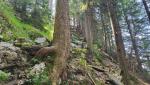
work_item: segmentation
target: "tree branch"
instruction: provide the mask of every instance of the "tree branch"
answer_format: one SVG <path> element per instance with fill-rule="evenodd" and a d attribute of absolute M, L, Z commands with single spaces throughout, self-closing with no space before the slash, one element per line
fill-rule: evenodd
<path fill-rule="evenodd" d="M 35 53 L 35 56 L 48 56 L 49 53 L 52 53 L 56 51 L 56 46 L 53 46 L 49 47 L 44 47 L 39 50 Z"/>

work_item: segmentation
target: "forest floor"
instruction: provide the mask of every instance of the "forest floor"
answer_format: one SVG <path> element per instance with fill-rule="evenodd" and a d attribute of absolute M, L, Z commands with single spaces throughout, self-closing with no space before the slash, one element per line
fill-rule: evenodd
<path fill-rule="evenodd" d="M 52 64 L 54 58 L 50 55 L 46 57 L 37 57 L 31 54 L 34 49 L 29 47 L 30 49 L 24 49 L 28 47 L 21 45 L 14 46 L 16 45 L 15 43 L 1 42 L 0 43 L 0 85 L 50 85 L 50 82 L 48 77 L 48 73 L 49 69 L 51 69 L 53 65 Z M 86 48 L 83 48 L 83 43 L 84 45 L 87 43 L 83 42 L 83 39 L 78 39 L 78 38 L 74 36 L 71 46 L 72 46 L 71 54 L 69 59 L 67 63 L 67 66 L 65 70 L 61 76 L 61 80 L 60 78 L 59 83 L 61 85 L 123 85 L 121 81 L 122 76 L 120 75 L 121 71 L 117 63 L 106 53 L 98 49 L 95 49 L 101 54 L 96 57 L 94 57 L 92 64 L 88 64 L 86 61 Z M 132 85 L 149 85 L 138 82 L 137 83 Z M 46 42 L 41 42 L 44 43 Z"/>
<path fill-rule="evenodd" d="M 61 80 L 60 80 L 62 85 L 104 85 L 122 85 L 121 81 L 120 70 L 117 64 L 113 63 L 112 61 L 107 58 L 104 58 L 101 62 L 101 63 L 96 59 L 93 60 L 93 64 L 91 65 L 88 64 L 84 58 L 85 57 L 81 58 L 80 56 L 73 54 L 69 60 L 65 71 L 62 76 Z M 29 56 L 28 52 L 20 49 L 22 48 L 17 47 L 10 43 L 4 42 L 0 42 L 0 70 L 4 71 L 4 72 L 8 73 L 8 79 L 4 81 L 0 81 L 1 82 L 0 85 L 38 85 L 36 84 L 26 83 L 33 79 L 31 79 L 31 75 L 37 75 L 45 69 L 46 61 L 41 61 L 35 60 L 37 59 L 30 55 Z M 40 85 L 49 85 L 42 81 Z M 112 84 L 115 83 L 117 84 Z"/>

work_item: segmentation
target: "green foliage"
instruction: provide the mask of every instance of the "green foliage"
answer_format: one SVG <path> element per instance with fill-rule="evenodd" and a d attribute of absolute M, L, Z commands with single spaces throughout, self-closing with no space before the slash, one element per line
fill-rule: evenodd
<path fill-rule="evenodd" d="M 34 64 L 36 64 L 40 62 L 40 60 L 34 57 L 31 59 L 31 63 Z"/>
<path fill-rule="evenodd" d="M 88 64 L 87 66 L 87 62 L 85 58 L 86 57 L 81 57 L 80 60 L 80 65 L 86 68 L 87 68 Z"/>
<path fill-rule="evenodd" d="M 49 85 L 50 81 L 49 83 L 49 79 L 48 76 L 44 74 L 40 74 L 40 75 L 33 76 L 32 79 L 33 85 L 41 85 L 43 83 L 47 83 L 47 85 Z"/>
<path fill-rule="evenodd" d="M 70 9 L 71 16 L 75 17 L 76 16 L 80 13 L 80 9 L 79 11 L 80 8 L 81 0 L 70 0 L 70 5 L 71 11 Z"/>
<path fill-rule="evenodd" d="M 20 19 L 15 16 L 15 12 L 13 10 L 8 4 L 4 2 L 0 2 L 0 12 L 11 26 L 11 28 L 9 28 L 9 31 L 11 31 L 13 35 L 8 35 L 7 33 L 3 33 L 2 35 L 5 39 L 6 40 L 10 40 L 10 38 L 12 39 L 16 39 L 21 37 L 30 39 L 31 38 L 34 36 L 35 37 L 42 36 L 46 37 L 50 42 L 53 38 L 53 35 L 52 37 L 54 29 L 53 28 L 53 24 L 50 23 L 45 25 L 45 27 L 44 25 L 45 31 L 40 31 L 42 30 L 37 29 L 32 26 L 28 24 L 26 24 L 22 22 L 21 21 Z"/>
<path fill-rule="evenodd" d="M 43 32 L 44 25 L 50 22 L 51 20 L 51 13 L 48 7 L 48 1 L 50 0 L 24 0 L 26 1 L 22 0 L 12 0 L 14 1 L 9 1 L 13 7 L 14 11 L 15 10 L 18 17 L 21 18 L 22 21 L 26 23 L 30 24 L 38 29 L 42 30 Z"/>
<path fill-rule="evenodd" d="M 1 70 L 0 71 L 0 82 L 8 80 L 9 76 L 10 76 L 10 73 L 7 73 Z"/>
<path fill-rule="evenodd" d="M 17 18 L 14 13 L 14 12 L 11 7 L 4 2 L 0 2 L 1 8 L 0 6 L 0 11 L 5 17 L 8 22 L 8 23 L 12 25 L 12 28 L 8 28 L 12 31 L 13 35 L 13 37 L 16 38 L 20 37 L 29 38 L 28 32 L 29 33 L 30 32 L 34 32 L 38 30 L 35 30 L 32 26 L 25 24 L 18 19 Z"/>
<path fill-rule="evenodd" d="M 4 31 L 1 36 L 3 37 L 1 38 L 5 41 L 7 41 L 11 40 L 11 38 L 9 34 L 8 35 L 9 30 L 8 32 L 5 33 Z"/>
<path fill-rule="evenodd" d="M 34 68 L 30 69 L 29 68 L 29 72 L 28 74 L 29 80 L 25 83 L 28 83 L 30 85 L 50 85 L 50 81 L 48 75 L 49 71 L 48 73 L 49 69 L 40 65 L 41 66 L 35 66 Z"/>
<path fill-rule="evenodd" d="M 100 62 L 102 60 L 102 56 L 99 48 L 97 44 L 94 44 L 93 47 L 93 51 L 95 58 L 99 60 Z"/>
<path fill-rule="evenodd" d="M 41 32 L 42 35 L 50 41 L 53 39 L 54 27 L 55 26 L 51 23 L 48 24 L 44 26 L 45 31 Z"/>
<path fill-rule="evenodd" d="M 77 34 L 73 33 L 72 36 L 72 41 L 73 43 L 77 43 L 78 39 L 79 41 L 79 36 Z"/>
<path fill-rule="evenodd" d="M 38 74 L 40 75 L 35 75 L 31 76 L 31 81 L 28 81 L 34 85 L 44 85 L 42 84 L 46 85 L 50 85 L 50 80 L 49 82 L 48 74 L 46 73 L 49 73 L 45 71 L 45 72 Z"/>
<path fill-rule="evenodd" d="M 88 49 L 78 48 L 73 48 L 72 51 L 73 55 L 80 57 L 84 57 L 87 50 Z"/>

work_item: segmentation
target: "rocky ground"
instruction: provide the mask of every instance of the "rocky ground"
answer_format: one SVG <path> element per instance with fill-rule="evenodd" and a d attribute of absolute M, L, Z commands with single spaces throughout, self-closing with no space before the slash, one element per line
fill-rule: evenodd
<path fill-rule="evenodd" d="M 80 51 L 81 53 L 76 54 L 77 51 L 73 51 L 68 63 L 66 69 L 61 77 L 60 82 L 61 85 L 124 85 L 121 83 L 121 79 L 119 66 L 110 59 L 105 55 L 103 55 L 103 59 L 100 61 L 99 61 L 96 59 L 95 58 L 92 64 L 93 65 L 88 64 L 85 59 L 85 56 L 84 51 L 79 45 L 77 46 L 74 45 L 73 48 L 74 50 L 78 49 L 79 53 Z M 5 72 L 8 74 L 8 79 L 7 79 L 3 81 L 1 79 L 4 76 L 0 75 L 0 85 L 48 85 L 50 84 L 46 83 L 42 80 L 40 80 L 44 82 L 39 84 L 29 83 L 29 81 L 31 81 L 33 77 L 29 77 L 32 75 L 38 75 L 42 72 L 43 72 L 46 67 L 46 61 L 41 61 L 37 63 L 35 63 L 31 62 L 31 60 L 34 56 L 29 55 L 29 53 L 24 50 L 21 50 L 21 48 L 17 47 L 12 44 L 4 42 L 0 42 L 0 71 Z M 43 77 L 39 76 L 42 78 L 45 80 L 45 77 Z M 46 78 L 47 79 L 48 79 L 48 75 Z M 83 53 L 81 52 L 82 50 L 83 52 Z"/>
<path fill-rule="evenodd" d="M 85 57 L 81 58 L 80 57 L 76 55 L 72 55 L 72 58 L 70 58 L 69 62 L 68 62 L 66 70 L 63 74 L 61 81 L 62 85 L 66 84 L 67 83 L 69 85 L 122 85 L 121 81 L 120 70 L 117 65 L 110 61 L 109 59 L 105 58 L 103 59 L 102 63 L 100 63 L 95 59 L 93 64 L 91 65 L 87 64 L 84 58 Z M 4 42 L 1 42 L 0 45 L 0 70 L 4 71 L 9 73 L 9 79 L 5 81 L 1 81 L 1 83 L 0 85 L 23 85 L 24 82 L 28 80 L 29 69 L 30 67 L 30 72 L 35 73 L 45 68 L 45 63 L 43 62 L 44 63 L 34 64 L 36 65 L 31 64 L 29 57 L 31 57 L 28 53 L 22 50 L 18 47 L 16 47 L 12 44 Z M 115 83 L 117 84 L 112 84 Z M 24 85 L 26 85 L 25 83 Z"/>
<path fill-rule="evenodd" d="M 26 69 L 28 66 L 27 57 L 28 57 L 27 53 L 26 53 L 19 48 L 14 46 L 13 45 L 13 44 L 8 43 L 4 42 L 0 42 L 0 70 L 8 72 L 10 74 L 8 80 L 4 82 L 2 81 L 0 81 L 1 83 L 1 85 L 14 85 L 12 84 L 17 82 L 20 83 L 22 82 L 20 80 L 24 79 L 26 75 Z"/>

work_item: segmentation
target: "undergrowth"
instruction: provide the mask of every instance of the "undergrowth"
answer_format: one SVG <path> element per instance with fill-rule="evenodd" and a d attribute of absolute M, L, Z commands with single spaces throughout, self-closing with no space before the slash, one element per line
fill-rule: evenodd
<path fill-rule="evenodd" d="M 8 31 L 12 32 L 13 35 L 8 36 L 7 33 L 3 33 L 2 36 L 6 38 L 6 40 L 9 40 L 13 38 L 14 39 L 22 37 L 25 38 L 34 38 L 31 36 L 37 36 L 35 37 L 42 36 L 46 38 L 50 41 L 53 39 L 53 31 L 54 31 L 53 27 L 53 23 L 49 23 L 45 25 L 44 26 L 44 30 L 46 31 L 42 31 L 28 24 L 26 24 L 23 22 L 16 16 L 14 11 L 12 7 L 4 2 L 0 1 L 0 17 L 3 17 L 11 26 L 12 27 L 7 30 Z"/>

